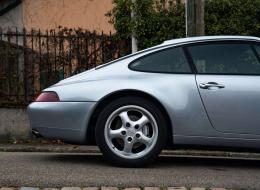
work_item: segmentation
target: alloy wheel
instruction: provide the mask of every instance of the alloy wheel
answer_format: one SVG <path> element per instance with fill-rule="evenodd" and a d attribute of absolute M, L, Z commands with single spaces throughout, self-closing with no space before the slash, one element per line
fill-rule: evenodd
<path fill-rule="evenodd" d="M 139 106 L 133 105 L 128 105 L 119 108 L 112 113 L 106 121 L 104 133 L 106 142 L 108 146 L 114 153 L 123 158 L 130 159 L 136 159 L 144 156 L 148 154 L 152 150 L 155 145 L 158 138 L 158 126 L 155 119 L 151 113 L 145 109 Z"/>

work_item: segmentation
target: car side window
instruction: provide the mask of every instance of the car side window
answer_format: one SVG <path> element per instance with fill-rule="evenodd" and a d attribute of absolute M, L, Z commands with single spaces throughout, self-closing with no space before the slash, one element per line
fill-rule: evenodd
<path fill-rule="evenodd" d="M 214 43 L 212 44 L 206 44 L 196 45 L 188 47 L 188 51 L 189 51 L 195 65 L 197 69 L 198 73 L 205 74 L 260 74 L 260 61 L 257 55 L 254 50 L 253 45 L 249 44 L 241 43 Z"/>
<path fill-rule="evenodd" d="M 179 48 L 172 48 L 156 52 L 156 53 L 149 54 L 145 56 L 138 59 L 130 64 L 129 68 L 137 71 L 152 72 L 173 73 L 191 73 L 191 70 L 189 64 L 181 47 L 177 47 Z"/>

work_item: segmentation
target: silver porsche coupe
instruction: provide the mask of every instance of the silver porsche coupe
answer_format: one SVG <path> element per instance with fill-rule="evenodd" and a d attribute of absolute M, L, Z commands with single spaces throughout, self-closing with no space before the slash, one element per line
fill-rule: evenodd
<path fill-rule="evenodd" d="M 162 149 L 167 145 L 173 147 L 179 145 L 198 145 L 231 147 L 260 148 L 260 38 L 241 36 L 209 36 L 169 40 L 159 45 L 124 57 L 74 76 L 63 80 L 41 92 L 36 101 L 27 106 L 33 134 L 53 139 L 60 139 L 70 143 L 83 144 L 94 142 L 98 145 L 105 158 L 113 163 L 125 166 L 141 166 L 155 160 Z"/>

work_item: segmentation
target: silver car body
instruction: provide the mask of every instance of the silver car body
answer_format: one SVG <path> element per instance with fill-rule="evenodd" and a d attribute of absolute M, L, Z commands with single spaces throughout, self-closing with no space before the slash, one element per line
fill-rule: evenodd
<path fill-rule="evenodd" d="M 209 41 L 215 41 L 236 40 L 260 42 L 260 38 L 237 36 L 214 36 L 210 37 L 202 37 L 186 38 L 167 41 L 162 44 L 149 49 L 138 52 L 107 64 L 63 80 L 43 91 L 53 91 L 57 93 L 62 102 L 36 102 L 32 103 L 27 107 L 32 128 L 37 130 L 45 137 L 62 139 L 66 141 L 78 143 L 84 143 L 88 140 L 87 137 L 88 127 L 90 127 L 90 121 L 96 108 L 101 101 L 112 95 L 121 92 L 143 93 L 153 97 L 164 107 L 170 119 L 172 129 L 173 143 L 185 145 L 189 144 L 198 145 L 208 145 L 242 147 L 250 147 L 255 148 L 260 147 L 260 76 L 220 75 L 178 74 L 157 73 L 139 72 L 131 70 L 128 66 L 131 61 L 150 53 L 166 48 L 188 44 Z M 198 87 L 199 84 L 211 81 L 226 85 L 224 89 L 208 91 Z"/>

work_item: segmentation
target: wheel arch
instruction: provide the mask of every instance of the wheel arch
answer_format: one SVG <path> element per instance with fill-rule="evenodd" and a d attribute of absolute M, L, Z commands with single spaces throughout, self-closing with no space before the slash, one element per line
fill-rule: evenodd
<path fill-rule="evenodd" d="M 116 99 L 121 97 L 130 96 L 139 97 L 147 99 L 151 101 L 159 107 L 159 108 L 166 120 L 167 126 L 166 126 L 168 131 L 171 133 L 167 133 L 167 146 L 171 146 L 173 143 L 173 128 L 171 120 L 169 115 L 167 111 L 160 101 L 158 99 L 151 95 L 145 92 L 138 90 L 134 90 L 130 89 L 132 90 L 121 90 L 113 92 L 105 96 L 99 101 L 94 109 L 93 113 L 91 115 L 88 128 L 87 129 L 87 140 L 89 144 L 95 144 L 95 129 L 97 118 L 103 107 L 110 103 L 112 101 Z"/>

